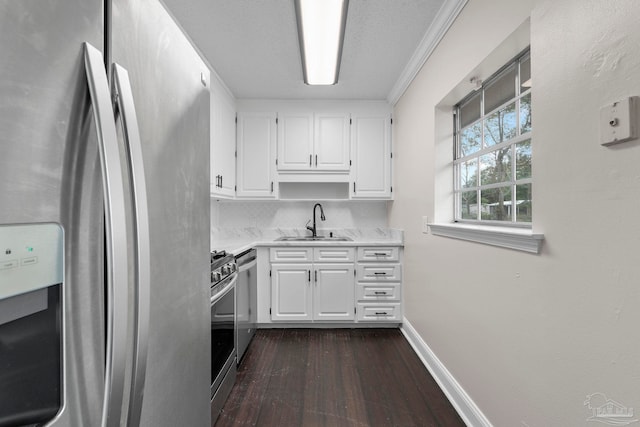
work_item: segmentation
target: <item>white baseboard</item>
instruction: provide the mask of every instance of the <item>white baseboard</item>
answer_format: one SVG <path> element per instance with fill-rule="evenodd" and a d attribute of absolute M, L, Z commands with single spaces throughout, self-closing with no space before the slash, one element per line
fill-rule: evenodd
<path fill-rule="evenodd" d="M 404 317 L 401 331 L 428 370 L 440 387 L 467 426 L 474 427 L 493 427 L 490 422 L 446 368 L 416 331 L 408 320 Z"/>

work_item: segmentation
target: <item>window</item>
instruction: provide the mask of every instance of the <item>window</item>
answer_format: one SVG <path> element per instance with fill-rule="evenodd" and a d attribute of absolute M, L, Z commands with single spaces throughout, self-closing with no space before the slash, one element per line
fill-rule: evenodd
<path fill-rule="evenodd" d="M 479 89 L 471 93 L 456 105 L 454 119 L 455 151 L 454 160 L 455 180 L 454 184 L 455 220 L 462 222 L 480 222 L 488 224 L 532 226 L 532 183 L 531 164 L 532 142 L 530 56 L 527 49 L 481 85 Z"/>

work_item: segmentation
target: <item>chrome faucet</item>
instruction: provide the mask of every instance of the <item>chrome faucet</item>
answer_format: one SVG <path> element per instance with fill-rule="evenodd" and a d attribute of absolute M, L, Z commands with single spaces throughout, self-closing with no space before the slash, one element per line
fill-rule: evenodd
<path fill-rule="evenodd" d="M 316 215 L 316 208 L 320 206 L 320 218 L 323 222 L 324 221 L 326 220 L 323 209 L 320 203 L 316 203 L 314 206 L 313 211 L 313 227 L 312 227 L 308 225 L 305 227 L 312 232 L 312 237 L 317 237 Z M 307 223 L 308 224 L 309 220 Z"/>

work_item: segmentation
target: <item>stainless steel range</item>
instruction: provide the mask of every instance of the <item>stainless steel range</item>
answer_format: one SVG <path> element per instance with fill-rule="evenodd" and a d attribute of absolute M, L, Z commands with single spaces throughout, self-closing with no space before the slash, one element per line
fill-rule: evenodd
<path fill-rule="evenodd" d="M 234 256 L 223 251 L 211 252 L 211 291 L 210 295 L 211 307 L 211 417 L 213 426 L 233 386 L 236 376 L 237 343 L 236 286 L 238 276 L 236 260 Z"/>

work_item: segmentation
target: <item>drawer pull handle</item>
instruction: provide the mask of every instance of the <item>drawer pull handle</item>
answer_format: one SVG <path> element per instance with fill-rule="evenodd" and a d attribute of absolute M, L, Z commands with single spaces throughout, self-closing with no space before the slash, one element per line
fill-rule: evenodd
<path fill-rule="evenodd" d="M 377 252 L 373 254 L 376 256 L 385 256 L 388 254 L 384 253 L 379 253 Z"/>
<path fill-rule="evenodd" d="M 374 272 L 374 275 L 385 275 L 388 273 L 384 272 Z"/>
<path fill-rule="evenodd" d="M 388 315 L 388 313 L 386 312 L 376 312 L 375 315 Z"/>
<path fill-rule="evenodd" d="M 384 295 L 388 294 L 384 291 L 375 291 L 375 293 L 374 291 L 375 295 Z"/>

